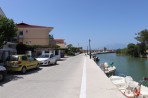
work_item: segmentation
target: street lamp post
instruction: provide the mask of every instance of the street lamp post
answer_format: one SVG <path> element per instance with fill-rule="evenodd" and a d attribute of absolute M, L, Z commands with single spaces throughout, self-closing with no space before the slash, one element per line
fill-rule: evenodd
<path fill-rule="evenodd" d="M 89 51 L 90 58 L 91 60 L 91 45 L 90 44 L 91 40 L 89 38 L 89 49 L 90 53 Z"/>

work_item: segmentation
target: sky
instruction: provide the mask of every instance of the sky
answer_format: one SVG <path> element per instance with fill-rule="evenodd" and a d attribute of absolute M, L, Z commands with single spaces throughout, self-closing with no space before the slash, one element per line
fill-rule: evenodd
<path fill-rule="evenodd" d="M 85 49 L 89 46 L 89 39 L 91 40 L 90 44 L 92 49 L 100 49 L 104 47 L 112 49 L 121 48 L 125 47 L 130 43 L 137 43 L 136 39 L 135 41 L 136 34 L 145 29 L 148 29 L 148 0 L 0 0 L 0 6 L 4 12 L 7 17 L 14 20 L 15 23 L 19 23 L 22 22 L 33 25 L 45 26 L 54 27 L 54 29 L 49 33 L 53 35 L 55 39 L 58 38 L 65 39 L 66 44 L 73 44 L 71 45 L 78 47 L 76 46 L 83 47 L 84 50 Z"/>

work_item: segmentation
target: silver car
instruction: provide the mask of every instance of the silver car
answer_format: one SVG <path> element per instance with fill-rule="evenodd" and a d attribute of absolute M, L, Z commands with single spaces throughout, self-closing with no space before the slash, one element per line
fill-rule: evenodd
<path fill-rule="evenodd" d="M 41 64 L 39 65 L 44 65 L 57 64 L 57 60 L 56 59 L 52 53 L 46 53 L 41 55 L 37 58 L 35 59 Z"/>

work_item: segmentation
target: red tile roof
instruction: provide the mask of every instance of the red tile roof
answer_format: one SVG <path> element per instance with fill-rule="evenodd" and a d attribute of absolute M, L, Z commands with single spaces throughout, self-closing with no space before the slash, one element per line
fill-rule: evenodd
<path fill-rule="evenodd" d="M 64 44 L 64 39 L 54 39 L 55 42 L 59 44 Z"/>
<path fill-rule="evenodd" d="M 54 28 L 52 27 L 40 26 L 35 25 L 31 25 L 24 23 L 21 23 L 17 24 L 17 27 L 20 28 Z"/>

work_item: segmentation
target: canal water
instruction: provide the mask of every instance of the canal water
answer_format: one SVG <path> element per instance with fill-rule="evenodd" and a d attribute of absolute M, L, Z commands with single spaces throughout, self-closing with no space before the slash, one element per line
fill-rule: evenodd
<path fill-rule="evenodd" d="M 110 65 L 113 61 L 114 65 L 115 67 L 116 65 L 116 75 L 118 75 L 122 74 L 132 76 L 134 80 L 138 82 L 144 78 L 142 77 L 148 77 L 148 59 L 146 58 L 136 58 L 128 56 L 118 56 L 114 53 L 111 53 L 107 54 L 99 54 L 96 56 L 100 58 L 100 62 L 99 60 L 98 65 L 101 63 L 108 62 Z M 145 81 L 143 84 L 143 85 L 148 86 L 148 81 Z"/>

